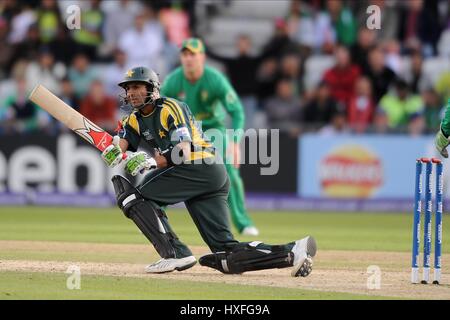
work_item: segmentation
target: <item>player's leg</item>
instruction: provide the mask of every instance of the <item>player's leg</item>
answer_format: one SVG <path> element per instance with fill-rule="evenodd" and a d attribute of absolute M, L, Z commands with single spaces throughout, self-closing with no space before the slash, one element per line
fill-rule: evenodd
<path fill-rule="evenodd" d="M 230 187 L 228 200 L 230 215 L 232 221 L 239 233 L 244 233 L 247 235 L 252 235 L 256 236 L 260 233 L 249 216 L 245 206 L 245 198 L 244 185 L 238 169 L 234 167 L 233 162 L 226 158 L 230 139 L 226 134 L 223 134 L 223 159 L 226 159 L 225 165 L 230 181 Z"/>
<path fill-rule="evenodd" d="M 245 233 L 248 235 L 258 235 L 258 230 L 254 227 L 254 223 L 249 216 L 247 211 L 245 207 L 245 198 L 244 187 L 243 182 L 238 169 L 231 164 L 226 164 L 227 173 L 230 179 L 230 189 L 229 193 L 228 200 L 232 222 L 237 229 L 239 233 Z"/>
<path fill-rule="evenodd" d="M 233 236 L 230 230 L 227 197 L 228 186 L 222 190 L 221 190 L 214 194 L 209 194 L 191 199 L 185 202 L 186 207 L 190 213 L 191 217 L 205 242 L 209 247 L 212 252 L 222 251 L 226 249 L 229 250 L 233 248 L 238 242 Z"/>
<path fill-rule="evenodd" d="M 145 199 L 140 191 L 132 186 L 126 179 L 120 176 L 113 176 L 113 182 L 118 204 L 126 216 L 132 220 L 146 237 L 154 246 L 159 255 L 163 258 L 156 263 L 146 267 L 146 272 L 155 273 L 169 272 L 175 270 L 181 271 L 191 267 L 196 264 L 196 260 L 187 246 L 181 242 L 173 231 L 169 224 L 167 216 L 155 201 Z"/>
<path fill-rule="evenodd" d="M 160 205 L 160 206 L 182 202 L 205 194 L 213 190 L 217 190 L 224 182 L 227 176 L 219 177 L 224 180 L 213 179 L 208 169 L 210 166 L 205 164 L 201 165 L 181 165 L 164 169 L 156 170 L 146 176 L 144 180 L 138 188 L 144 199 Z M 186 258 L 195 259 L 192 255 L 191 251 L 177 238 L 172 243 L 176 254 L 176 258 Z M 162 265 L 164 270 L 170 267 L 170 264 L 178 262 L 172 259 L 168 262 L 163 259 L 155 264 L 148 267 L 146 272 L 158 272 Z M 173 232 L 170 226 L 166 214 L 159 219 L 165 230 Z"/>
<path fill-rule="evenodd" d="M 217 252 L 203 256 L 198 260 L 201 265 L 210 267 L 218 270 L 223 273 L 230 274 L 239 274 L 244 272 L 276 268 L 281 268 L 292 267 L 291 275 L 294 277 L 300 276 L 305 277 L 311 273 L 313 263 L 312 258 L 316 253 L 317 248 L 316 243 L 313 237 L 309 236 L 304 238 L 284 245 L 269 245 L 256 241 L 249 243 L 240 243 L 231 250 L 227 251 Z"/>

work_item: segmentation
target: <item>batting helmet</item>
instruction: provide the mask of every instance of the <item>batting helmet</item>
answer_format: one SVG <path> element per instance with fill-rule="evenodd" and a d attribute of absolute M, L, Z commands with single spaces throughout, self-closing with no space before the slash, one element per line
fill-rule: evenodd
<path fill-rule="evenodd" d="M 117 84 L 126 90 L 127 88 L 127 84 L 135 82 L 142 83 L 147 86 L 147 95 L 143 104 L 139 106 L 132 106 L 136 109 L 140 109 L 147 105 L 152 104 L 160 97 L 160 83 L 158 75 L 152 70 L 148 68 L 144 67 L 138 67 L 130 69 L 126 72 L 124 80 Z M 128 102 L 125 94 L 124 101 Z"/>
<path fill-rule="evenodd" d="M 118 84 L 121 87 L 125 89 L 127 84 L 131 82 L 141 82 L 149 85 L 153 87 L 160 87 L 160 84 L 158 75 L 152 70 L 145 67 L 138 67 L 128 70 L 123 81 Z"/>

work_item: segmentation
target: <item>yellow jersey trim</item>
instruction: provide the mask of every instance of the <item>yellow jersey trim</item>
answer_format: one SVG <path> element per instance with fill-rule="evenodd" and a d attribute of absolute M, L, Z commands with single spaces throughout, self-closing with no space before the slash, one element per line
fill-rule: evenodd
<path fill-rule="evenodd" d="M 163 105 L 163 107 L 160 114 L 160 122 L 163 127 L 166 131 L 169 131 L 168 123 L 168 119 L 169 115 L 173 117 L 175 125 L 178 126 L 179 122 L 177 118 L 174 114 L 173 110 L 167 105 Z"/>
<path fill-rule="evenodd" d="M 201 137 L 200 133 L 197 128 L 194 124 L 192 120 L 190 121 L 190 125 L 192 132 L 192 141 L 194 145 L 198 145 L 202 147 L 212 147 L 212 144 L 208 143 L 203 139 Z"/>
<path fill-rule="evenodd" d="M 140 136 L 139 124 L 136 116 L 133 112 L 126 120 L 126 121 Z"/>
<path fill-rule="evenodd" d="M 186 122 L 182 111 L 178 104 L 173 100 L 169 99 L 168 99 L 164 102 L 168 104 L 167 105 L 171 106 L 171 107 L 174 112 L 178 117 L 179 119 L 179 123 L 181 124 L 185 124 Z"/>

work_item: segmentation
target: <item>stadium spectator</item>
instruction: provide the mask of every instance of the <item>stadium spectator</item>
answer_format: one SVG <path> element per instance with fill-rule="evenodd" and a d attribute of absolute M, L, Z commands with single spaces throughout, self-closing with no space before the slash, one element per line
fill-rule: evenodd
<path fill-rule="evenodd" d="M 425 134 L 426 124 L 424 116 L 421 112 L 412 113 L 409 117 L 407 131 L 408 135 L 412 137 L 416 137 Z"/>
<path fill-rule="evenodd" d="M 103 37 L 105 41 L 105 54 L 112 53 L 119 44 L 119 40 L 124 30 L 128 30 L 132 28 L 135 20 L 136 15 L 142 10 L 142 5 L 140 2 L 129 0 L 122 0 L 118 1 L 114 1 L 113 4 L 116 6 L 111 10 L 106 13 L 105 20 L 105 24 L 103 30 Z"/>
<path fill-rule="evenodd" d="M 314 33 L 315 44 L 314 46 L 313 53 L 318 54 L 322 53 L 327 54 L 332 54 L 335 45 L 337 41 L 336 32 L 331 19 L 330 15 L 325 11 L 321 11 L 316 15 L 314 25 L 315 32 Z"/>
<path fill-rule="evenodd" d="M 396 40 L 394 39 L 390 39 L 392 40 L 389 40 L 384 43 L 385 61 L 386 66 L 391 69 L 394 73 L 398 75 L 402 72 L 402 67 L 403 67 L 402 63 L 401 54 L 400 56 L 401 50 L 400 43 Z"/>
<path fill-rule="evenodd" d="M 373 94 L 376 104 L 385 95 L 389 88 L 396 78 L 395 73 L 389 68 L 385 64 L 385 56 L 383 51 L 380 46 L 376 46 L 370 49 L 368 57 L 368 65 L 367 69 L 363 70 L 363 74 L 368 77 L 371 81 L 373 90 Z"/>
<path fill-rule="evenodd" d="M 347 116 L 348 124 L 353 131 L 357 133 L 364 133 L 373 120 L 373 115 L 375 108 L 375 103 L 372 96 L 372 90 L 370 81 L 367 77 L 361 76 L 356 82 L 354 94 L 351 96 L 347 111 Z"/>
<path fill-rule="evenodd" d="M 60 81 L 65 77 L 66 73 L 66 68 L 63 64 L 59 62 L 55 62 L 54 56 L 48 47 L 41 48 L 39 56 L 36 62 L 32 61 L 28 66 L 26 70 L 26 75 L 27 89 L 31 91 L 36 85 L 41 84 L 57 95 L 61 93 Z"/>
<path fill-rule="evenodd" d="M 252 56 L 252 43 L 250 37 L 244 34 L 242 34 L 237 37 L 236 43 L 237 57 L 227 57 L 220 55 L 209 49 L 207 51 L 207 56 L 224 64 L 226 69 L 227 74 L 231 82 L 239 96 L 244 107 L 247 128 L 253 127 L 253 123 L 254 115 L 257 110 L 257 101 L 256 96 L 258 88 L 258 85 L 255 79 L 261 60 L 261 56 Z"/>
<path fill-rule="evenodd" d="M 14 52 L 14 48 L 9 44 L 7 43 L 8 29 L 8 25 L 6 19 L 0 16 L 0 53 L 1 51 L 0 60 L 0 81 L 8 76 L 10 70 Z"/>
<path fill-rule="evenodd" d="M 315 37 L 315 21 L 314 12 L 308 3 L 301 0 L 291 0 L 291 5 L 289 13 L 286 19 L 287 23 L 288 23 L 289 33 L 293 41 L 297 43 L 299 47 L 300 56 L 305 59 L 310 55 L 314 47 L 316 42 Z"/>
<path fill-rule="evenodd" d="M 423 72 L 423 56 L 420 51 L 416 50 L 411 54 L 410 59 L 411 63 L 409 68 L 405 68 L 402 74 L 402 79 L 406 80 L 410 87 L 412 92 L 416 94 L 420 94 L 422 92 L 426 89 L 432 86 L 432 82 L 430 78 Z"/>
<path fill-rule="evenodd" d="M 300 100 L 295 93 L 295 83 L 292 79 L 286 78 L 282 78 L 277 83 L 275 96 L 269 98 L 265 105 L 265 110 L 267 115 L 267 119 L 270 127 L 295 134 L 298 134 L 300 111 Z"/>
<path fill-rule="evenodd" d="M 298 47 L 296 43 L 292 41 L 289 34 L 289 30 L 287 22 L 282 18 L 274 18 L 274 26 L 275 30 L 273 35 L 266 44 L 263 48 L 262 53 L 262 59 L 273 59 L 278 60 L 285 54 L 294 52 L 298 52 Z"/>
<path fill-rule="evenodd" d="M 350 50 L 351 52 L 352 61 L 356 64 L 363 70 L 368 69 L 368 55 L 370 48 L 375 45 L 376 37 L 376 31 L 368 29 L 365 25 L 359 29 L 358 34 L 357 40 L 355 44 L 351 46 Z"/>
<path fill-rule="evenodd" d="M 279 68 L 278 77 L 283 78 L 288 78 L 293 82 L 294 86 L 294 94 L 298 97 L 303 95 L 304 88 L 302 75 L 301 70 L 301 63 L 299 55 L 290 53 L 292 54 L 287 54 L 282 57 L 279 64 Z"/>
<path fill-rule="evenodd" d="M 41 40 L 43 43 L 47 43 L 55 39 L 57 36 L 59 28 L 63 28 L 62 20 L 61 16 L 56 0 L 42 0 L 41 5 L 37 12 L 38 19 L 37 20 L 38 27 Z"/>
<path fill-rule="evenodd" d="M 313 94 L 311 101 L 306 104 L 303 109 L 302 114 L 302 121 L 308 131 L 310 128 L 316 129 L 330 123 L 338 109 L 338 104 L 332 97 L 330 93 L 330 89 L 329 85 L 325 82 L 321 82 L 318 87 Z"/>
<path fill-rule="evenodd" d="M 236 91 L 241 97 L 255 95 L 256 91 L 256 84 L 254 80 L 255 74 L 257 73 L 261 58 L 252 55 L 252 43 L 250 38 L 247 34 L 242 34 L 237 37 L 236 44 L 237 57 L 227 57 L 217 53 L 208 48 L 207 53 L 208 57 L 218 61 L 224 64 L 228 76 Z"/>
<path fill-rule="evenodd" d="M 350 46 L 353 45 L 356 39 L 357 28 L 357 24 L 352 12 L 344 3 L 342 0 L 326 0 L 326 14 L 328 14 L 330 18 L 329 20 L 334 28 L 336 33 L 336 38 L 339 43 L 346 46 Z"/>
<path fill-rule="evenodd" d="M 107 93 L 109 95 L 117 97 L 123 90 L 117 85 L 123 78 L 127 70 L 126 67 L 126 56 L 124 52 L 117 48 L 114 53 L 114 60 L 112 64 L 109 64 L 102 75 L 103 82 L 105 86 L 105 90 Z"/>
<path fill-rule="evenodd" d="M 404 8 L 400 10 L 399 23 L 399 32 L 398 37 L 403 43 L 406 51 L 419 49 L 423 50 L 424 55 L 429 56 L 434 55 L 436 51 L 436 45 L 440 35 L 441 30 L 440 29 L 437 11 L 437 1 L 409 0 L 411 1 L 404 2 Z"/>
<path fill-rule="evenodd" d="M 9 26 L 10 25 L 12 20 L 15 15 L 19 13 L 21 8 L 20 9 L 21 4 L 17 1 L 2 1 L 1 3 L 0 1 L 1 15 L 7 22 Z"/>
<path fill-rule="evenodd" d="M 390 128 L 389 124 L 389 120 L 387 114 L 384 109 L 383 109 L 379 107 L 374 111 L 373 124 L 368 129 L 368 133 L 377 134 L 388 134 L 393 133 L 393 129 Z"/>
<path fill-rule="evenodd" d="M 435 89 L 438 94 L 447 102 L 450 98 L 450 71 L 446 71 L 438 78 L 435 84 Z"/>
<path fill-rule="evenodd" d="M 180 2 L 173 2 L 170 7 L 162 8 L 159 12 L 159 19 L 161 23 L 165 30 L 169 42 L 177 46 L 181 46 L 183 40 L 188 38 L 191 36 L 190 23 L 190 18 L 188 13 L 184 10 Z"/>
<path fill-rule="evenodd" d="M 321 128 L 318 132 L 319 135 L 324 136 L 332 136 L 349 134 L 350 133 L 346 120 L 346 114 L 345 110 L 342 105 L 341 105 L 332 116 L 330 123 Z"/>
<path fill-rule="evenodd" d="M 50 122 L 49 116 L 39 109 L 28 99 L 29 91 L 27 88 L 27 82 L 25 78 L 18 76 L 15 80 L 13 89 L 8 96 L 6 96 L 4 101 L 1 101 L 5 108 L 5 113 L 4 115 L 5 119 L 4 123 L 5 123 L 4 129 L 6 133 L 28 133 L 40 129 L 45 129 L 49 130 L 52 129 L 46 125 Z"/>
<path fill-rule="evenodd" d="M 386 113 L 388 117 L 389 125 L 392 128 L 401 129 L 407 125 L 409 117 L 413 114 L 418 112 L 422 112 L 423 104 L 421 97 L 419 95 L 411 94 L 407 83 L 401 79 L 397 79 L 395 85 L 395 89 L 387 93 L 380 101 L 380 106 Z"/>
<path fill-rule="evenodd" d="M 8 42 L 12 44 L 16 44 L 24 41 L 28 31 L 29 27 L 35 23 L 37 19 L 35 11 L 30 7 L 28 3 L 20 3 L 21 7 L 20 12 L 12 17 L 11 24 L 11 28 L 8 39 Z"/>
<path fill-rule="evenodd" d="M 47 46 L 54 55 L 56 61 L 62 61 L 66 66 L 70 64 L 74 56 L 78 50 L 77 45 L 68 32 L 66 28 L 59 28 L 56 38 L 49 42 Z"/>
<path fill-rule="evenodd" d="M 68 77 L 65 77 L 61 82 L 61 92 L 60 97 L 66 104 L 70 106 L 74 109 L 78 111 L 79 111 L 80 108 L 78 99 L 75 97 L 74 90 L 72 83 Z"/>
<path fill-rule="evenodd" d="M 94 80 L 91 85 L 88 95 L 81 101 L 80 106 L 80 113 L 99 126 L 104 129 L 112 133 L 117 125 L 117 104 L 116 99 L 110 96 L 106 95 L 103 84 L 100 80 Z"/>
<path fill-rule="evenodd" d="M 354 89 L 355 83 L 360 74 L 360 68 L 352 63 L 349 51 L 345 46 L 336 46 L 335 53 L 336 62 L 335 66 L 325 72 L 323 79 L 329 86 L 331 91 L 331 96 L 336 100 L 347 106 Z"/>
<path fill-rule="evenodd" d="M 68 76 L 73 85 L 74 89 L 75 97 L 78 99 L 82 99 L 88 92 L 91 84 L 98 76 L 96 68 L 92 67 L 88 58 L 84 53 L 79 53 L 74 56 L 71 65 L 68 72 Z"/>
<path fill-rule="evenodd" d="M 102 30 L 104 23 L 104 13 L 100 9 L 100 0 L 90 0 L 90 7 L 87 9 L 81 11 L 81 28 L 73 30 L 73 37 L 79 48 L 83 52 L 88 56 L 91 61 L 97 61 L 97 49 L 100 45 L 102 41 Z M 121 24 L 117 21 L 116 23 Z"/>
<path fill-rule="evenodd" d="M 264 105 L 266 99 L 273 95 L 275 91 L 275 89 L 277 78 L 278 64 L 276 58 L 271 58 L 263 61 L 256 75 L 256 80 L 258 89 L 257 94 L 259 102 L 258 101 L 259 105 Z"/>
<path fill-rule="evenodd" d="M 11 62 L 11 66 L 15 64 L 19 60 L 25 59 L 31 61 L 36 61 L 39 56 L 39 51 L 42 46 L 42 40 L 41 42 L 38 26 L 36 24 L 29 26 L 25 40 L 17 44 L 12 47 L 14 51 Z"/>
<path fill-rule="evenodd" d="M 164 46 L 164 34 L 163 29 L 159 22 L 155 19 L 154 14 L 148 7 L 146 12 L 142 12 L 137 15 L 135 19 L 134 27 L 123 32 L 119 40 L 119 48 L 126 53 L 127 59 L 126 65 L 128 70 L 137 65 L 143 65 L 156 70 L 160 69 L 158 65 L 159 59 Z"/>

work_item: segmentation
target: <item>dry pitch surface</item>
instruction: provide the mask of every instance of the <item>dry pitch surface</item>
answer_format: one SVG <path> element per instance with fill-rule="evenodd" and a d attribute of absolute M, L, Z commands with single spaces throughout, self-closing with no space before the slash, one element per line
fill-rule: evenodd
<path fill-rule="evenodd" d="M 9 259 L 0 258 L 0 272 L 7 271 L 58 273 L 64 273 L 70 265 L 79 265 L 82 274 L 120 276 L 127 277 L 189 280 L 199 282 L 208 282 L 309 289 L 313 290 L 418 299 L 450 299 L 450 274 L 443 271 L 441 285 L 428 285 L 418 284 L 414 285 L 410 283 L 410 254 L 393 252 L 341 251 L 319 250 L 314 260 L 313 272 L 306 278 L 290 278 L 290 269 L 278 269 L 245 273 L 241 275 L 224 275 L 214 270 L 198 265 L 186 271 L 155 275 L 145 274 L 144 269 L 145 265 L 157 259 L 156 253 L 150 246 L 137 244 L 104 244 L 61 242 L 41 241 L 21 241 L 1 240 L 0 245 L 0 252 L 36 252 L 34 259 L 25 260 Z M 380 289 L 368 289 L 368 284 L 376 284 L 368 271 L 368 266 L 378 266 L 381 272 Z M 197 257 L 208 252 L 206 247 L 197 246 L 191 248 Z M 450 254 L 444 254 L 443 259 L 443 265 L 450 265 Z M 70 260 L 64 261 L 64 256 L 71 257 L 85 257 L 79 260 Z M 58 258 L 48 260 L 48 254 L 53 255 Z"/>

